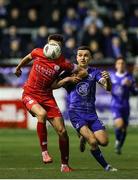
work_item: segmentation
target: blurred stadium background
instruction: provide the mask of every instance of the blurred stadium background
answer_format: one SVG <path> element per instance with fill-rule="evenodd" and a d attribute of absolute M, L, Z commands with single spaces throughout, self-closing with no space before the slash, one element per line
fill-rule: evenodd
<path fill-rule="evenodd" d="M 92 51 L 94 59 L 91 65 L 94 66 L 111 71 L 114 69 L 114 62 L 116 57 L 123 55 L 125 58 L 128 65 L 128 70 L 133 73 L 138 84 L 138 0 L 65 0 L 31 0 L 27 1 L 23 0 L 0 0 L 0 119 L 1 143 L 3 140 L 3 134 L 10 132 L 10 136 L 15 131 L 9 130 L 2 130 L 2 128 L 14 128 L 35 129 L 36 121 L 27 112 L 24 108 L 21 102 L 21 97 L 22 87 L 29 73 L 31 65 L 25 67 L 21 78 L 16 78 L 14 71 L 21 58 L 31 51 L 34 47 L 42 47 L 45 45 L 48 35 L 52 33 L 63 33 L 65 40 L 64 52 L 66 59 L 72 62 L 76 62 L 75 57 L 76 48 L 80 45 L 88 45 Z M 110 95 L 98 87 L 96 100 L 97 110 L 100 119 L 107 125 L 112 126 L 112 116 L 110 110 Z M 55 90 L 54 94 L 60 107 L 67 124 L 69 124 L 67 112 L 66 95 L 65 89 Z M 133 96 L 130 98 L 131 108 L 130 123 L 133 128 L 138 126 L 138 98 Z M 0 152 L 3 155 L 4 148 L 0 147 Z M 71 129 L 71 133 L 74 133 L 71 137 L 76 135 Z M 23 133 L 21 129 L 21 134 L 23 137 Z M 0 177 L 8 177 L 6 176 L 0 176 Z"/>

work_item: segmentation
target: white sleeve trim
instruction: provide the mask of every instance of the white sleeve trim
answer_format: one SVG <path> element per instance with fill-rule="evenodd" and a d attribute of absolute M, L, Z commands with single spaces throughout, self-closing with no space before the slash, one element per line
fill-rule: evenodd
<path fill-rule="evenodd" d="M 99 79 L 98 83 L 102 84 L 103 86 L 106 82 L 106 79 L 102 77 L 102 78 Z"/>

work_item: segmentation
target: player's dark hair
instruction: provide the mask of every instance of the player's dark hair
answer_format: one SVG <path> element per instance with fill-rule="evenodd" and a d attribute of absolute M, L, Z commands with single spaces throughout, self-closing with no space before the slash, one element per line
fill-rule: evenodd
<path fill-rule="evenodd" d="M 79 47 L 78 47 L 77 51 L 80 50 L 88 50 L 90 53 L 92 57 L 92 52 L 90 48 L 87 46 L 81 46 Z"/>
<path fill-rule="evenodd" d="M 48 36 L 48 41 L 53 40 L 60 42 L 61 42 L 62 45 L 64 41 L 64 39 L 63 35 L 59 34 L 52 34 Z"/>
<path fill-rule="evenodd" d="M 120 56 L 116 58 L 115 61 L 115 65 L 117 61 L 121 59 L 125 62 L 126 62 L 124 57 L 122 56 Z"/>

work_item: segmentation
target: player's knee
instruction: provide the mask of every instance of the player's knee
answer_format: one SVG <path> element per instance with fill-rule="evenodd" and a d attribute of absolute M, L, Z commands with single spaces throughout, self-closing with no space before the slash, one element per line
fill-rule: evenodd
<path fill-rule="evenodd" d="M 67 136 L 67 132 L 65 128 L 64 127 L 60 127 L 57 131 L 57 132 L 59 136 L 66 137 Z"/>
<path fill-rule="evenodd" d="M 103 146 L 107 146 L 109 144 L 109 140 L 107 139 L 102 139 L 104 140 L 100 141 L 100 145 Z"/>
<path fill-rule="evenodd" d="M 96 139 L 94 138 L 92 138 L 88 140 L 89 144 L 93 147 L 91 148 L 96 148 L 98 144 Z"/>
<path fill-rule="evenodd" d="M 36 115 L 38 116 L 38 121 L 43 122 L 45 121 L 46 117 L 46 111 L 44 110 L 43 110 L 39 111 L 40 112 Z"/>

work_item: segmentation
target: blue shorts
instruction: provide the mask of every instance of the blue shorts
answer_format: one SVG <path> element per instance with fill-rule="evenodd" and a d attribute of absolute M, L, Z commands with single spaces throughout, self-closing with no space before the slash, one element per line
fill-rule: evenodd
<path fill-rule="evenodd" d="M 126 126 L 127 124 L 128 126 L 129 120 L 129 109 L 127 108 L 112 108 L 113 119 L 115 120 L 119 118 L 122 118 Z"/>
<path fill-rule="evenodd" d="M 101 122 L 98 118 L 98 117 L 96 113 L 92 114 L 85 112 L 76 111 L 72 110 L 68 110 L 70 111 L 68 112 L 70 120 L 74 128 L 79 132 L 81 127 L 85 125 L 89 127 L 93 132 L 100 130 L 105 130 L 105 126 L 104 126 L 103 122 Z"/>

